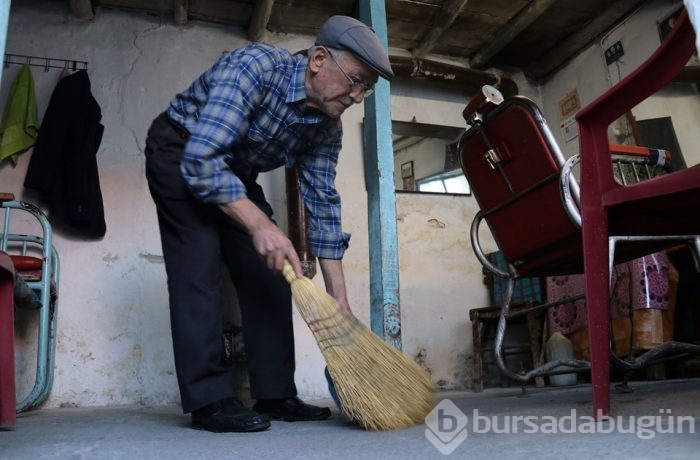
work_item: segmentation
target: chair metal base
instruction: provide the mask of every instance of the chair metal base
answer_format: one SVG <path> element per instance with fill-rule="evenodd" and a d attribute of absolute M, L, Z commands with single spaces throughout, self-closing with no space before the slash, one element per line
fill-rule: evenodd
<path fill-rule="evenodd" d="M 35 253 L 41 253 L 42 262 L 41 267 L 41 275 L 38 280 L 27 279 L 26 284 L 38 294 L 41 306 L 38 311 L 38 326 L 36 372 L 34 385 L 28 395 L 17 404 L 16 409 L 17 414 L 42 404 L 49 395 L 53 384 L 53 373 L 54 369 L 57 331 L 58 287 L 60 266 L 58 254 L 52 243 L 52 229 L 48 219 L 38 207 L 22 201 L 0 201 L 0 207 L 5 211 L 2 230 L 0 234 L 0 250 L 24 256 Z M 12 231 L 10 224 L 10 214 L 17 211 L 30 213 L 42 227 L 42 235 L 29 235 Z"/>

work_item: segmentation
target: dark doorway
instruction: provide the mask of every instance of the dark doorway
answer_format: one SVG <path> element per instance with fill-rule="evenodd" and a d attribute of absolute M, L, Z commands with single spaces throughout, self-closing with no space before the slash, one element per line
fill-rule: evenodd
<path fill-rule="evenodd" d="M 672 169 L 682 169 L 686 167 L 686 163 L 676 136 L 671 117 L 664 117 L 655 119 L 639 120 L 635 121 L 643 146 L 668 150 L 672 153 L 671 162 Z"/>

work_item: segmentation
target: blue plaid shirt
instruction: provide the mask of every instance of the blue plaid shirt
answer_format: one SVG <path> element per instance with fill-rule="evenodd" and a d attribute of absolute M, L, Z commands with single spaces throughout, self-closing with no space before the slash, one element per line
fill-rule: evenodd
<path fill-rule="evenodd" d="M 196 197 L 203 202 L 222 204 L 246 197 L 246 189 L 242 180 L 253 178 L 256 174 L 282 166 L 298 165 L 301 193 L 308 212 L 308 242 L 317 258 L 341 259 L 351 237 L 341 229 L 341 202 L 334 183 L 336 166 L 342 138 L 342 126 L 339 119 L 333 119 L 315 110 L 306 110 L 305 76 L 308 58 L 264 44 L 252 44 L 226 54 L 187 89 L 172 100 L 167 111 L 170 118 L 188 131 L 190 136 L 183 153 L 181 168 L 185 180 Z"/>

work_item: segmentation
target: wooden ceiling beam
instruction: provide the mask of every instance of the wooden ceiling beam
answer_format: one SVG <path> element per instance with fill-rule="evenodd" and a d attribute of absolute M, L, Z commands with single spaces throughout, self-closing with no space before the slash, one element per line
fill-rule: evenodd
<path fill-rule="evenodd" d="M 446 30 L 450 27 L 462 11 L 469 0 L 446 0 L 434 20 L 432 26 L 429 31 L 421 40 L 418 44 L 411 52 L 414 58 L 422 58 L 432 50 Z"/>
<path fill-rule="evenodd" d="M 248 38 L 253 42 L 261 41 L 264 38 L 271 15 L 275 0 L 260 0 L 255 3 L 248 29 Z"/>
<path fill-rule="evenodd" d="M 189 0 L 173 0 L 173 17 L 175 24 L 180 25 L 186 25 L 188 21 L 188 16 Z"/>
<path fill-rule="evenodd" d="M 548 77 L 571 60 L 581 51 L 592 43 L 595 39 L 608 31 L 616 24 L 625 18 L 647 0 L 617 0 L 602 12 L 594 17 L 589 24 L 580 29 L 539 58 L 533 61 L 524 71 L 525 75 L 532 80 L 541 81 Z"/>
<path fill-rule="evenodd" d="M 470 59 L 470 67 L 480 69 L 485 68 L 491 58 L 504 48 L 524 30 L 558 1 L 556 0 L 536 0 L 521 10 L 499 30 L 490 42 Z"/>
<path fill-rule="evenodd" d="M 433 84 L 441 82 L 460 89 L 470 97 L 485 85 L 491 85 L 499 89 L 505 98 L 506 97 L 518 94 L 518 86 L 513 80 L 501 74 L 473 69 L 441 62 L 398 56 L 390 56 L 390 63 L 396 77 L 410 78 L 415 81 L 425 81 Z"/>
<path fill-rule="evenodd" d="M 69 5 L 73 14 L 79 19 L 84 20 L 91 19 L 94 17 L 94 13 L 91 0 L 69 0 Z"/>

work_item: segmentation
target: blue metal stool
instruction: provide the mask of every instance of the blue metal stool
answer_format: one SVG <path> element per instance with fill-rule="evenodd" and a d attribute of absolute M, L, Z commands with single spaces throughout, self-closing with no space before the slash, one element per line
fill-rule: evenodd
<path fill-rule="evenodd" d="M 0 194 L 0 207 L 3 211 L 2 230 L 0 234 L 0 251 L 8 253 L 13 260 L 18 277 L 21 281 L 20 286 L 28 287 L 36 296 L 33 303 L 38 305 L 38 332 L 36 373 L 34 386 L 28 395 L 17 404 L 16 412 L 19 413 L 39 405 L 44 402 L 50 393 L 53 382 L 53 376 L 56 342 L 59 270 L 59 257 L 52 243 L 52 229 L 48 219 L 39 208 L 29 203 L 15 200 L 13 194 Z M 42 228 L 38 235 L 26 234 L 26 228 L 38 228 Z M 17 221 L 20 225 L 11 224 L 11 220 Z"/>

